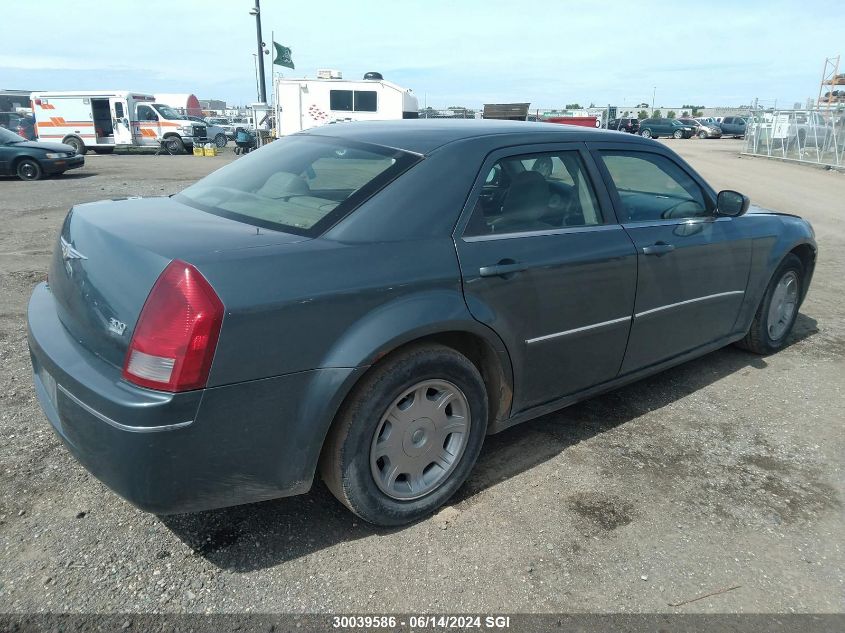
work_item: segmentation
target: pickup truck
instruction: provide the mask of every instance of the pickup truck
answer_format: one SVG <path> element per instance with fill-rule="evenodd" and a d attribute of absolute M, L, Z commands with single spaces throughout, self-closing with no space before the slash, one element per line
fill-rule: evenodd
<path fill-rule="evenodd" d="M 833 132 L 832 127 L 819 112 L 812 111 L 802 112 L 794 112 L 790 122 L 788 134 L 788 142 L 791 146 L 797 141 L 799 147 L 813 146 L 821 148 L 826 146 L 828 140 Z"/>

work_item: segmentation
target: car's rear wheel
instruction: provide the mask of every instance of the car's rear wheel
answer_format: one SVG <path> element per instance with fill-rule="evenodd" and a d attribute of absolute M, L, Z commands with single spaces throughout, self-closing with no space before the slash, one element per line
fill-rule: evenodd
<path fill-rule="evenodd" d="M 684 136 L 684 132 L 681 130 L 676 130 L 673 134 L 673 138 L 678 139 L 682 139 Z"/>
<path fill-rule="evenodd" d="M 429 515 L 449 499 L 467 478 L 481 449 L 487 426 L 487 399 L 485 386 L 477 368 L 465 357 L 451 348 L 434 344 L 420 344 L 391 355 L 374 368 L 355 389 L 342 408 L 324 447 L 320 468 L 323 477 L 333 494 L 354 513 L 370 523 L 388 526 L 402 525 Z"/>
<path fill-rule="evenodd" d="M 17 164 L 16 171 L 17 175 L 20 179 L 29 181 L 38 180 L 43 177 L 43 172 L 37 161 L 30 159 L 23 159 Z"/>
<path fill-rule="evenodd" d="M 217 148 L 224 148 L 227 144 L 228 140 L 225 134 L 219 133 L 214 137 L 214 141 Z"/>
<path fill-rule="evenodd" d="M 772 278 L 756 313 L 748 334 L 738 343 L 740 347 L 761 355 L 774 353 L 784 347 L 797 317 L 803 291 L 804 268 L 800 259 L 795 254 L 789 254 L 781 263 Z"/>
<path fill-rule="evenodd" d="M 88 151 L 82 139 L 76 136 L 70 136 L 63 139 L 62 143 L 69 146 L 73 148 L 76 154 L 83 155 Z"/>
<path fill-rule="evenodd" d="M 652 134 L 651 130 L 647 129 L 642 129 L 640 133 L 642 137 L 647 138 L 651 138 Z"/>

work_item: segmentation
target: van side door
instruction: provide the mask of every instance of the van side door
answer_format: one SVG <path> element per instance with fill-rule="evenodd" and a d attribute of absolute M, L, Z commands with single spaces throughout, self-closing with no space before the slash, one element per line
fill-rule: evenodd
<path fill-rule="evenodd" d="M 159 116 L 149 104 L 138 104 L 136 110 L 136 115 L 139 143 L 142 145 L 158 145 L 160 134 Z"/>

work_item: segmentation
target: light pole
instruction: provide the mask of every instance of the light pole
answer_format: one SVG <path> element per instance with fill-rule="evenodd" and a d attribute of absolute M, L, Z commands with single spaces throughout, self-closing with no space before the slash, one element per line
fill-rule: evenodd
<path fill-rule="evenodd" d="M 652 108 L 652 116 L 654 116 L 655 106 L 655 104 L 656 86 L 654 86 L 653 89 Z M 258 0 L 256 0 L 257 3 Z"/>
<path fill-rule="evenodd" d="M 260 101 L 261 98 L 260 93 L 260 82 L 258 72 L 258 56 L 255 52 L 252 55 L 254 59 L 254 67 L 256 82 L 257 99 Z"/>
<path fill-rule="evenodd" d="M 256 58 L 257 60 L 257 70 L 259 85 L 258 95 L 260 103 L 266 103 L 266 93 L 265 80 L 264 61 L 263 57 L 264 51 L 264 43 L 262 40 L 260 11 L 260 0 L 255 0 L 255 6 L 250 10 L 250 14 L 255 16 L 256 20 L 257 45 L 258 51 Z"/>

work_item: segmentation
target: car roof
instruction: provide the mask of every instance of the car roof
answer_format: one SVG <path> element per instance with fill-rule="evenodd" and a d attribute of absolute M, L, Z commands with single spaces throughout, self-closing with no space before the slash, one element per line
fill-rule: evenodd
<path fill-rule="evenodd" d="M 604 141 L 620 141 L 619 132 L 573 125 L 517 121 L 425 119 L 409 119 L 389 121 L 363 121 L 325 125 L 309 129 L 298 134 L 336 137 L 401 149 L 425 155 L 442 146 L 458 141 L 487 137 L 496 137 L 497 145 L 524 144 L 544 142 Z M 636 141 L 638 137 L 631 137 L 628 142 Z"/>

